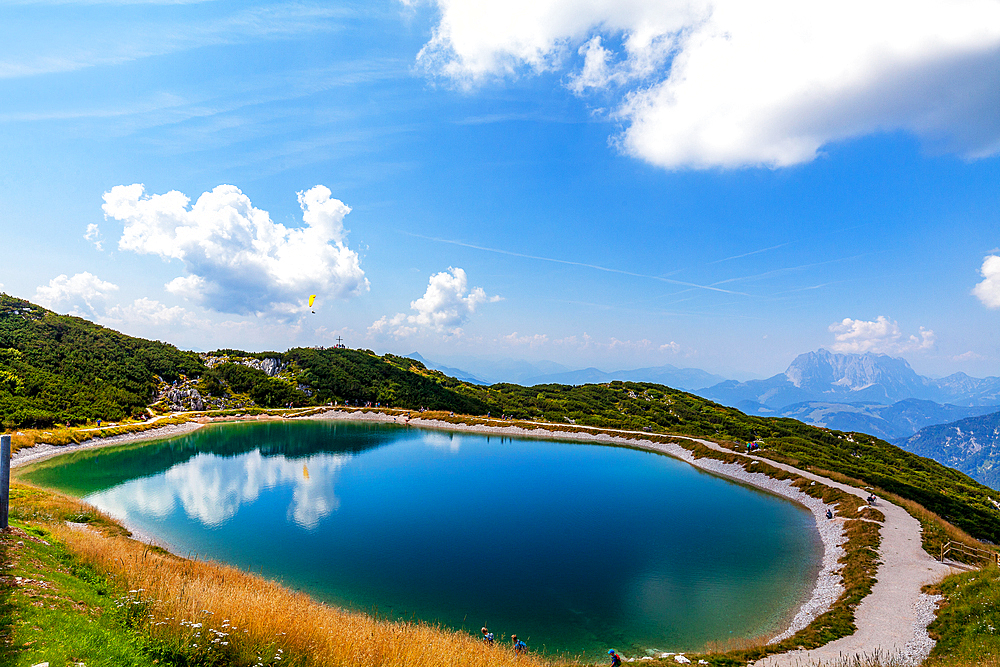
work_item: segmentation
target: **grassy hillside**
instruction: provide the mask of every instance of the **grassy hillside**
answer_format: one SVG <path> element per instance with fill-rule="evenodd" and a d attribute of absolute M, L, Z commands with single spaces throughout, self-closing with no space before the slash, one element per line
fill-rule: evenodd
<path fill-rule="evenodd" d="M 43 427 L 66 422 L 77 423 L 94 419 L 117 420 L 144 413 L 157 386 L 157 376 L 171 383 L 182 375 L 200 375 L 205 368 L 196 354 L 182 351 L 171 345 L 127 336 L 76 317 L 59 315 L 23 300 L 0 294 L 0 420 L 4 427 L 34 426 Z"/>
<path fill-rule="evenodd" d="M 324 404 L 334 402 L 449 411 L 462 415 L 509 416 L 520 419 L 705 437 L 732 444 L 760 438 L 766 443 L 764 455 L 795 465 L 833 471 L 917 502 L 978 538 L 1000 543 L 1000 512 L 990 498 L 995 492 L 963 474 L 868 435 L 817 428 L 791 419 L 754 417 L 685 392 L 650 383 L 615 382 L 574 387 L 549 384 L 532 387 L 504 384 L 483 387 L 451 378 L 412 359 L 387 354 L 380 357 L 366 350 L 295 348 L 283 353 L 247 353 L 225 349 L 213 354 L 226 356 L 227 362 L 210 370 L 198 355 L 161 343 L 126 336 L 74 317 L 60 316 L 22 300 L 0 295 L 0 416 L 6 428 L 99 418 L 116 420 L 142 411 L 152 400 L 158 377 L 170 382 L 184 375 L 198 379 L 202 392 L 237 393 L 263 406 Z M 278 378 L 241 363 L 275 357 L 283 368 Z"/>
<path fill-rule="evenodd" d="M 384 405 L 417 409 L 448 410 L 465 414 L 485 414 L 490 408 L 474 390 L 477 386 L 451 378 L 437 371 L 431 371 L 418 361 L 389 354 L 379 358 L 367 350 L 294 348 L 283 355 L 283 359 L 301 368 L 300 381 L 314 389 L 318 403 L 333 401 L 357 403 L 380 403 Z"/>

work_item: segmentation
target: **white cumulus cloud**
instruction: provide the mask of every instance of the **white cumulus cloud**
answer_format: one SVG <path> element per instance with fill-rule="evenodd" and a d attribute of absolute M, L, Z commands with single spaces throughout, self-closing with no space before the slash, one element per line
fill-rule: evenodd
<path fill-rule="evenodd" d="M 499 339 L 502 344 L 510 346 L 526 346 L 530 348 L 534 348 L 544 346 L 549 343 L 549 339 L 547 335 L 543 334 L 522 335 L 517 332 L 513 332 L 510 334 L 502 336 Z"/>
<path fill-rule="evenodd" d="M 890 320 L 884 316 L 879 316 L 874 321 L 846 318 L 840 322 L 829 325 L 829 331 L 835 334 L 835 344 L 831 346 L 835 352 L 848 353 L 863 353 L 867 352 L 897 354 L 932 349 L 937 341 L 933 331 L 920 327 L 919 336 L 913 335 L 905 337 L 896 321 Z"/>
<path fill-rule="evenodd" d="M 428 286 L 423 296 L 411 302 L 410 306 L 414 313 L 409 315 L 400 313 L 392 317 L 384 316 L 372 324 L 368 333 L 389 333 L 397 337 L 404 337 L 423 331 L 431 331 L 453 335 L 461 335 L 463 326 L 481 303 L 501 301 L 500 296 L 488 296 L 483 288 L 476 287 L 469 290 L 467 275 L 463 269 L 450 267 L 448 270 L 431 275 Z"/>
<path fill-rule="evenodd" d="M 829 142 L 881 132 L 909 131 L 935 148 L 977 158 L 1000 152 L 1000 97 L 1000 4 L 995 0 L 847 0 L 837 3 L 802 2 L 798 0 L 504 0 L 433 0 L 441 18 L 417 59 L 430 72 L 469 88 L 491 78 L 549 71 L 564 71 L 568 87 L 579 95 L 594 90 L 618 96 L 613 116 L 627 125 L 617 144 L 627 153 L 666 168 L 693 167 L 785 166 L 810 161 Z"/>
<path fill-rule="evenodd" d="M 199 319 L 191 312 L 180 306 L 168 306 L 150 298 L 140 297 L 129 304 L 113 303 L 113 298 L 119 290 L 119 286 L 103 280 L 88 272 L 82 272 L 69 277 L 61 275 L 36 288 L 34 300 L 41 305 L 54 311 L 85 318 L 118 330 L 134 332 L 162 332 L 164 327 L 174 326 L 185 328 L 193 327 L 202 328 L 209 326 L 208 322 Z"/>
<path fill-rule="evenodd" d="M 80 317 L 93 318 L 103 313 L 111 296 L 120 289 L 117 285 L 103 280 L 88 272 L 82 272 L 69 277 L 63 274 L 51 279 L 48 285 L 38 286 L 34 298 L 35 302 L 51 310 Z"/>
<path fill-rule="evenodd" d="M 102 245 L 102 239 L 100 235 L 99 226 L 95 223 L 89 223 L 84 236 L 85 240 L 92 242 L 97 250 L 99 251 L 103 250 Z"/>
<path fill-rule="evenodd" d="M 201 195 L 192 207 L 187 196 L 175 190 L 162 195 L 146 195 L 142 184 L 116 186 L 104 194 L 104 217 L 125 223 L 118 249 L 181 260 L 187 273 L 167 283 L 167 290 L 217 311 L 242 315 L 267 313 L 286 316 L 305 311 L 304 301 L 312 292 L 324 298 L 346 298 L 369 289 L 357 252 L 346 247 L 343 220 L 350 208 L 332 197 L 329 189 L 321 185 L 297 194 L 306 226 L 291 229 L 272 221 L 268 213 L 253 206 L 249 198 L 233 185 L 221 185 Z"/>
<path fill-rule="evenodd" d="M 106 309 L 99 319 L 102 324 L 113 327 L 134 326 L 146 326 L 159 327 L 173 325 L 198 326 L 208 326 L 207 322 L 201 321 L 191 312 L 180 306 L 169 307 L 155 300 L 146 297 L 142 297 L 134 300 L 132 304 L 117 304 Z"/>
<path fill-rule="evenodd" d="M 985 258 L 982 266 L 980 272 L 984 279 L 973 288 L 972 293 L 988 308 L 1000 308 L 1000 256 L 994 255 L 990 255 Z"/>

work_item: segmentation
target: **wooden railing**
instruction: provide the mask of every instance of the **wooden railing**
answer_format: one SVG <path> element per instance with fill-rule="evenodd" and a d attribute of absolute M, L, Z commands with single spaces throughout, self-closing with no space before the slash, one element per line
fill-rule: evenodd
<path fill-rule="evenodd" d="M 950 553 L 956 553 L 981 562 L 985 565 L 995 565 L 1000 566 L 1000 553 L 975 547 L 960 542 L 950 541 L 941 546 L 941 554 L 939 560 L 943 562 L 946 556 Z"/>

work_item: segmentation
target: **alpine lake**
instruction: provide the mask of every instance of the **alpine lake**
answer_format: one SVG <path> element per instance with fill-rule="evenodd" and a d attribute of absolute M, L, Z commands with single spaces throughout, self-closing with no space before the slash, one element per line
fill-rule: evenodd
<path fill-rule="evenodd" d="M 212 425 L 175 438 L 71 453 L 25 467 L 20 478 L 79 497 L 182 555 L 225 562 L 276 580 L 328 603 L 387 617 L 427 621 L 476 634 L 486 624 L 499 640 L 516 633 L 535 651 L 596 659 L 611 647 L 632 656 L 703 649 L 707 644 L 780 632 L 811 591 L 823 551 L 809 511 L 785 499 L 706 473 L 671 457 L 630 448 L 428 430 L 387 424 L 313 420 Z"/>

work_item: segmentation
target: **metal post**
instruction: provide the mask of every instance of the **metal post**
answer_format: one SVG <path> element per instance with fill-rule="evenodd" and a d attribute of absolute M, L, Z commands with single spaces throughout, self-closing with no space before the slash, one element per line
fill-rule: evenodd
<path fill-rule="evenodd" d="M 10 465 L 11 453 L 11 435 L 2 435 L 0 438 L 0 529 L 4 529 L 8 528 L 9 508 Z"/>

